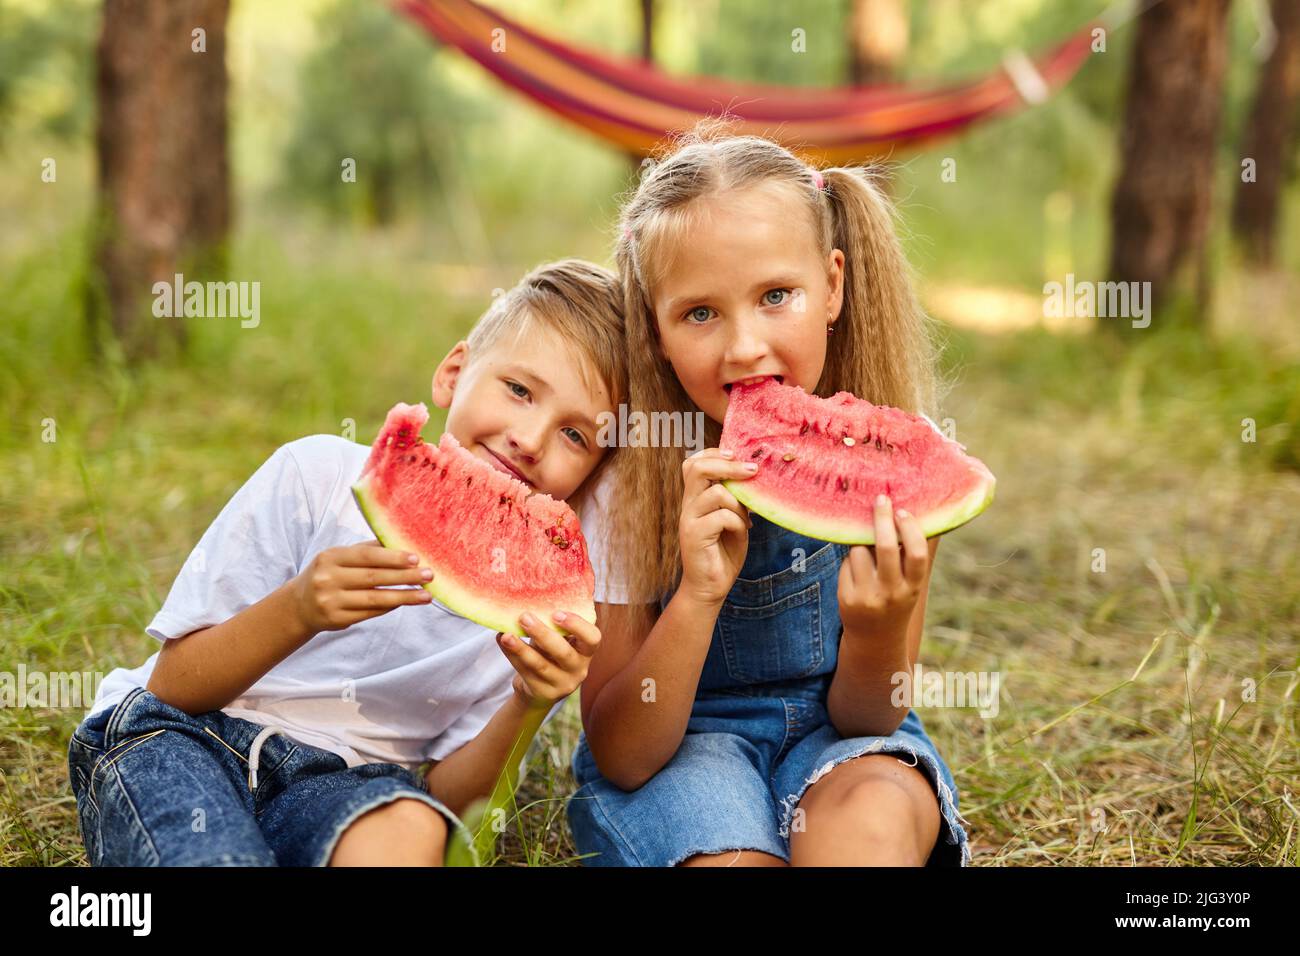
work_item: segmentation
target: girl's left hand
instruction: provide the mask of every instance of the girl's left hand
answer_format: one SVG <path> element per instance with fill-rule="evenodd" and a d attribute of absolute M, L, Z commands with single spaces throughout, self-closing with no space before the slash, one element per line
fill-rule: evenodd
<path fill-rule="evenodd" d="M 894 512 L 890 500 L 882 495 L 875 502 L 874 517 L 876 545 L 853 545 L 841 566 L 838 584 L 838 600 L 841 619 L 846 632 L 869 634 L 891 629 L 903 634 L 925 582 L 931 558 L 926 539 L 916 517 L 905 511 Z"/>
<path fill-rule="evenodd" d="M 586 678 L 590 661 L 602 638 L 597 627 L 575 614 L 567 613 L 554 624 L 568 633 L 561 634 L 528 612 L 520 617 L 521 626 L 531 640 L 531 645 L 513 634 L 497 633 L 499 646 L 517 672 L 513 682 L 514 693 L 527 705 L 548 707 L 572 693 Z"/>

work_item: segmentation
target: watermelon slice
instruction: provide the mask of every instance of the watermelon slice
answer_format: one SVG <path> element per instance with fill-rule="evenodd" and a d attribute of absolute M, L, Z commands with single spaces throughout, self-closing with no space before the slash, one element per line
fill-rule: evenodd
<path fill-rule="evenodd" d="M 399 403 L 389 411 L 353 493 L 370 526 L 384 546 L 414 552 L 434 571 L 434 580 L 424 585 L 443 605 L 493 630 L 525 637 L 517 618 L 526 610 L 558 631 L 551 614 L 559 609 L 595 623 L 594 575 L 578 520 L 571 508 L 472 455 L 449 433 L 444 433 L 437 447 L 424 442 L 419 434 L 428 419 L 427 406 Z"/>
<path fill-rule="evenodd" d="M 874 502 L 878 494 L 888 494 L 895 509 L 904 508 L 918 518 L 927 538 L 952 530 L 979 515 L 994 499 L 995 477 L 983 463 L 965 453 L 963 445 L 944 437 L 922 417 L 891 407 L 874 405 L 842 391 L 824 400 L 770 378 L 750 385 L 733 385 L 719 447 L 733 451 L 737 462 L 758 461 L 759 469 L 753 478 L 722 482 L 741 503 L 776 524 L 812 538 L 848 544 L 874 544 Z"/>

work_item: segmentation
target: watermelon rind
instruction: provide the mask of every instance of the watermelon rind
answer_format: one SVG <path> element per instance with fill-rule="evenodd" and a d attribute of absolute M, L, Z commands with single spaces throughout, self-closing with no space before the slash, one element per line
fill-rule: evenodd
<path fill-rule="evenodd" d="M 523 637 L 528 637 L 518 620 L 523 610 L 515 605 L 507 605 L 485 600 L 444 569 L 435 569 L 434 580 L 421 584 L 436 599 L 448 608 L 477 623 L 496 631 Z M 381 510 L 369 500 L 367 479 L 363 479 L 352 487 L 353 494 L 364 517 L 380 542 L 387 547 L 419 554 L 421 550 L 383 519 Z M 551 615 L 556 609 L 575 614 L 594 625 L 596 621 L 594 603 L 587 601 L 580 607 L 534 607 L 529 609 L 537 619 L 545 623 L 550 629 L 560 633 L 567 633 L 553 622 Z"/>
<path fill-rule="evenodd" d="M 865 523 L 848 521 L 840 517 L 832 519 L 798 510 L 785 501 L 766 493 L 750 479 L 721 481 L 739 502 L 771 522 L 796 533 L 819 540 L 852 545 L 875 545 L 874 520 Z M 993 501 L 996 483 L 992 474 L 986 471 L 981 481 L 971 492 L 949 505 L 918 515 L 926 539 L 937 536 L 963 525 L 982 513 Z"/>

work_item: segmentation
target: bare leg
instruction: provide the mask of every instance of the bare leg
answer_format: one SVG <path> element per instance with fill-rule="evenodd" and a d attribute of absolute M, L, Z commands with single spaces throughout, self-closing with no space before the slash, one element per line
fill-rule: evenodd
<path fill-rule="evenodd" d="M 791 866 L 924 866 L 937 840 L 941 822 L 937 795 L 923 771 L 887 754 L 870 754 L 841 763 L 806 791 L 799 805 L 804 817 L 803 829 L 791 832 Z"/>
<path fill-rule="evenodd" d="M 336 845 L 329 862 L 329 866 L 442 866 L 449 826 L 444 817 L 427 804 L 411 798 L 400 798 L 365 813 L 346 828 Z"/>

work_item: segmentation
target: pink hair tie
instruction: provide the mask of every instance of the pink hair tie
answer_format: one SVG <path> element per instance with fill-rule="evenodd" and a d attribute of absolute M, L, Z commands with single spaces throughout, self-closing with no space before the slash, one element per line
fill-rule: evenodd
<path fill-rule="evenodd" d="M 814 183 L 818 191 L 824 191 L 825 187 L 825 183 L 823 175 L 821 171 L 813 168 L 812 174 Z"/>
<path fill-rule="evenodd" d="M 632 237 L 632 233 L 630 227 L 624 226 L 622 233 L 623 238 L 630 241 Z"/>

